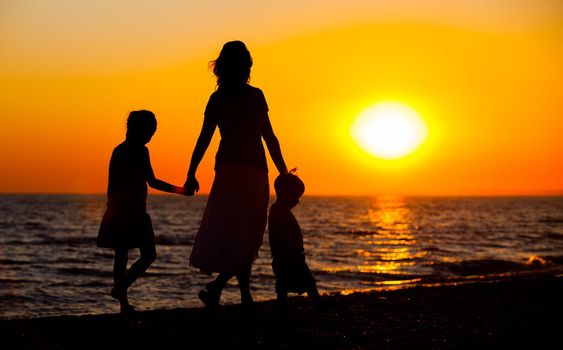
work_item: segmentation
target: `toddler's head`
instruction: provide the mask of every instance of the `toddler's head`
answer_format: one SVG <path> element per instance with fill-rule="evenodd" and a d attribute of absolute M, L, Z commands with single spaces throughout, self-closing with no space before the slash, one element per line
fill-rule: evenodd
<path fill-rule="evenodd" d="M 154 134 L 156 130 L 157 126 L 157 122 L 155 116 L 151 111 L 145 110 L 131 111 L 127 120 L 127 133 L 126 138 L 131 141 L 136 142 L 142 143 L 143 145 L 149 142 Z"/>
<path fill-rule="evenodd" d="M 286 173 L 278 176 L 274 182 L 274 186 L 276 193 L 277 197 L 277 201 L 286 204 L 291 208 L 295 206 L 299 201 L 305 190 L 305 186 L 302 180 L 301 180 L 295 175 L 291 173 Z"/>

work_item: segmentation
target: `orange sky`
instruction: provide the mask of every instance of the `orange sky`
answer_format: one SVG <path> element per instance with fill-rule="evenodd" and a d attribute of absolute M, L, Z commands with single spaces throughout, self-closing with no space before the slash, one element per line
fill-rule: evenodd
<path fill-rule="evenodd" d="M 353 194 L 471 195 L 563 193 L 563 4 L 557 0 L 433 1 L 360 1 L 222 1 L 198 5 L 182 1 L 71 1 L 9 0 L 0 2 L 0 104 L 3 108 L 0 132 L 0 192 L 103 193 L 106 188 L 108 160 L 112 149 L 124 139 L 127 112 L 137 109 L 151 109 L 157 116 L 159 127 L 149 147 L 156 176 L 181 186 L 201 124 L 203 109 L 216 83 L 206 64 L 215 58 L 225 40 L 245 40 L 254 58 L 251 83 L 264 91 L 270 107 L 270 117 L 289 167 L 297 166 L 310 194 Z M 429 139 L 414 155 L 398 160 L 380 160 L 366 153 L 351 139 L 349 129 L 355 117 L 365 108 L 382 101 L 399 101 L 418 111 L 429 127 Z M 213 175 L 212 166 L 218 140 L 218 132 L 198 172 L 203 193 L 209 190 Z"/>

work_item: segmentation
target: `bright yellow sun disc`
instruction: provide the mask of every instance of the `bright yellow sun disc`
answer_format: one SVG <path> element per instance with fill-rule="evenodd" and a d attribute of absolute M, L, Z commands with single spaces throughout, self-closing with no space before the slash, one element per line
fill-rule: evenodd
<path fill-rule="evenodd" d="M 357 143 L 366 151 L 375 156 L 386 159 L 394 159 L 401 158 L 415 151 L 425 140 L 428 133 L 427 126 L 416 111 L 402 104 L 393 102 L 387 102 L 375 105 L 363 111 L 357 118 L 353 124 L 351 130 L 353 136 Z"/>

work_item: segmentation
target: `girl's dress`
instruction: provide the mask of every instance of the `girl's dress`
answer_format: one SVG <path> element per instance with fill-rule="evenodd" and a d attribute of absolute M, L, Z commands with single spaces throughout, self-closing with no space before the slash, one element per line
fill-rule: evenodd
<path fill-rule="evenodd" d="M 205 111 L 205 118 L 219 127 L 221 139 L 215 162 L 215 176 L 200 226 L 195 239 L 190 259 L 190 264 L 209 274 L 213 272 L 237 274 L 246 271 L 257 257 L 267 222 L 267 211 L 269 199 L 269 186 L 265 153 L 262 141 L 262 132 L 264 124 L 269 122 L 267 113 L 268 109 L 264 96 L 260 90 L 246 84 L 233 89 L 221 88 L 211 95 Z"/>
<path fill-rule="evenodd" d="M 149 171 L 150 163 L 148 149 L 144 146 L 136 146 L 123 142 L 114 149 L 110 162 L 107 197 L 108 195 L 107 207 L 101 223 L 97 239 L 97 245 L 104 248 L 121 249 L 129 249 L 154 246 L 154 234 L 150 217 L 146 212 L 147 184 L 147 175 Z"/>

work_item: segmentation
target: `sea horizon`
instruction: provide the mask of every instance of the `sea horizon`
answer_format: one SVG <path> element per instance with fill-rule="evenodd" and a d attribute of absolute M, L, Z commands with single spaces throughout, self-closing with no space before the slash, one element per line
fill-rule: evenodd
<path fill-rule="evenodd" d="M 416 198 L 435 198 L 448 197 L 452 198 L 471 197 L 479 198 L 498 197 L 558 197 L 563 196 L 563 190 L 559 191 L 538 192 L 524 193 L 508 193 L 488 194 L 484 193 L 480 194 L 395 194 L 391 193 L 369 194 L 311 194 L 305 193 L 302 197 L 383 197 L 390 196 Z M 65 195 L 106 195 L 106 192 L 0 192 L 0 196 L 5 195 L 51 195 L 55 196 L 60 195 L 64 196 Z M 177 197 L 177 195 L 163 192 L 149 190 L 148 195 L 151 196 L 156 196 Z M 192 197 L 203 196 L 208 196 L 209 192 L 199 192 Z M 276 196 L 273 189 L 270 194 L 270 197 Z"/>

